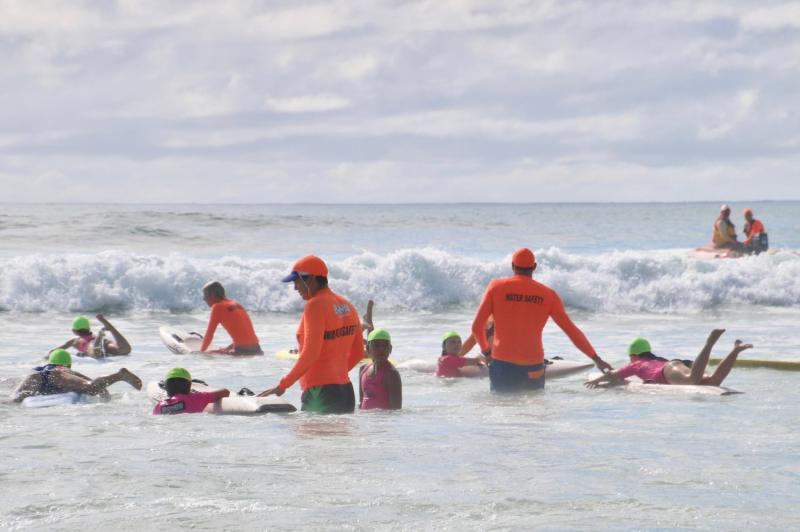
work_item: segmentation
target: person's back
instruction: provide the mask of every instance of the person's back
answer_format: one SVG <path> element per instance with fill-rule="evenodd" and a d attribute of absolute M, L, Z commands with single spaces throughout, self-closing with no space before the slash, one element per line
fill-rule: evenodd
<path fill-rule="evenodd" d="M 246 310 L 237 301 L 227 298 L 223 286 L 217 281 L 213 281 L 206 284 L 203 288 L 203 299 L 212 310 L 200 350 L 204 352 L 208 350 L 213 340 L 217 326 L 221 324 L 228 333 L 233 342 L 232 346 L 219 352 L 247 355 L 263 354 L 251 320 Z"/>

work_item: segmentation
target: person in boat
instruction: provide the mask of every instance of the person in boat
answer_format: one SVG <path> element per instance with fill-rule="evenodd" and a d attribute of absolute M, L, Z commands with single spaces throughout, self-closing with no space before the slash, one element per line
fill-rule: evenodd
<path fill-rule="evenodd" d="M 50 395 L 71 392 L 92 395 L 108 396 L 107 388 L 117 382 L 124 381 L 139 391 L 142 387 L 142 382 L 140 378 L 125 368 L 123 368 L 112 374 L 93 379 L 71 369 L 72 360 L 70 353 L 63 349 L 56 349 L 50 354 L 46 365 L 34 368 L 34 372 L 29 375 L 19 383 L 12 393 L 13 402 L 19 402 L 28 397 L 36 395 Z"/>
<path fill-rule="evenodd" d="M 65 349 L 75 348 L 77 356 L 82 357 L 102 358 L 108 356 L 122 356 L 129 355 L 132 349 L 130 344 L 124 336 L 100 313 L 95 316 L 103 326 L 96 336 L 92 333 L 90 321 L 86 316 L 79 316 L 74 319 L 72 325 L 72 331 L 75 336 L 63 344 L 51 350 L 50 354 L 58 349 Z M 114 339 L 109 341 L 105 336 L 108 331 Z"/>
<path fill-rule="evenodd" d="M 753 211 L 751 208 L 746 208 L 744 211 L 745 224 L 743 230 L 747 238 L 743 243 L 744 250 L 749 254 L 759 254 L 768 250 L 768 240 L 764 225 L 760 220 L 754 218 Z"/>
<path fill-rule="evenodd" d="M 727 205 L 722 205 L 720 209 L 719 215 L 714 223 L 712 237 L 712 247 L 715 249 L 727 249 L 739 252 L 743 251 L 742 243 L 737 240 L 737 236 L 735 226 L 730 219 L 731 208 Z"/>
<path fill-rule="evenodd" d="M 628 349 L 630 364 L 586 382 L 585 386 L 592 388 L 607 385 L 613 386 L 626 384 L 625 379 L 635 375 L 647 383 L 671 385 L 697 385 L 720 386 L 730 372 L 739 354 L 753 346 L 737 339 L 732 350 L 721 362 L 711 376 L 705 373 L 713 346 L 725 331 L 725 329 L 713 329 L 704 346 L 694 362 L 676 359 L 670 360 L 652 354 L 650 343 L 640 336 L 632 341 Z"/>

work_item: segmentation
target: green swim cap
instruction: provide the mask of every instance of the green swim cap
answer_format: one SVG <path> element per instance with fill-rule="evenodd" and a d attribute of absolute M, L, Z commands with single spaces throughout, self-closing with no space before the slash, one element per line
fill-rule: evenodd
<path fill-rule="evenodd" d="M 172 379 L 184 379 L 190 381 L 192 380 L 191 374 L 187 370 L 183 368 L 173 368 L 167 372 L 164 378 L 165 381 Z"/>
<path fill-rule="evenodd" d="M 62 366 L 71 367 L 71 355 L 66 350 L 62 349 L 56 349 L 49 355 L 48 362 L 49 364 Z"/>
<path fill-rule="evenodd" d="M 445 333 L 442 339 L 442 342 L 445 342 L 450 339 L 454 337 L 458 337 L 459 339 L 461 338 L 459 334 L 460 333 L 458 333 L 454 331 L 450 331 L 450 332 Z"/>
<path fill-rule="evenodd" d="M 72 330 L 90 330 L 91 328 L 90 322 L 88 318 L 84 316 L 79 316 L 75 318 L 72 324 Z"/>
<path fill-rule="evenodd" d="M 639 355 L 643 353 L 647 353 L 651 352 L 651 348 L 650 344 L 646 339 L 641 337 L 636 337 L 630 344 L 628 349 L 629 355 Z"/>
<path fill-rule="evenodd" d="M 381 328 L 377 328 L 372 331 L 368 336 L 368 342 L 376 340 L 385 340 L 391 343 L 391 337 L 389 332 L 385 329 Z"/>

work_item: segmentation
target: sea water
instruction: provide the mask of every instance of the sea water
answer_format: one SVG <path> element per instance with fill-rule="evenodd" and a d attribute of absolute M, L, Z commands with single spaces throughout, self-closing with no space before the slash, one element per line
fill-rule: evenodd
<path fill-rule="evenodd" d="M 0 403 L 0 435 L 4 458 L 0 467 L 0 528 L 58 530 L 117 528 L 147 530 L 178 526 L 196 529 L 506 530 L 517 529 L 792 529 L 800 522 L 799 373 L 735 368 L 724 385 L 746 393 L 729 396 L 653 395 L 585 389 L 581 384 L 593 371 L 549 382 L 544 392 L 512 397 L 491 395 L 486 380 L 438 380 L 429 375 L 403 371 L 404 410 L 327 417 L 302 413 L 253 417 L 153 416 L 147 396 L 122 383 L 112 386 L 112 402 L 32 410 Z M 147 381 L 159 379 L 172 366 L 183 366 L 213 386 L 262 390 L 275 385 L 293 364 L 272 355 L 292 346 L 303 301 L 281 280 L 297 257 L 314 252 L 329 262 L 331 287 L 363 309 L 374 299 L 376 324 L 392 331 L 395 361 L 438 357 L 442 333 L 454 329 L 466 335 L 484 288 L 492 278 L 508 275 L 511 252 L 522 245 L 535 250 L 539 264 L 535 277 L 559 291 L 570 314 L 603 357 L 617 367 L 625 363 L 625 347 L 634 335 L 648 336 L 657 354 L 693 359 L 713 327 L 727 328 L 714 353 L 726 355 L 737 337 L 756 345 L 742 357 L 800 361 L 797 327 L 800 320 L 800 202 L 750 204 L 767 227 L 774 253 L 734 260 L 699 261 L 688 257 L 689 249 L 708 243 L 718 204 L 313 205 L 0 205 L 0 391 L 5 394 L 53 347 L 68 339 L 75 315 L 104 313 L 134 345 L 132 356 L 100 363 L 76 358 L 74 369 L 94 377 L 126 367 Z M 267 356 L 243 359 L 172 355 L 159 342 L 158 326 L 167 325 L 203 332 L 208 315 L 199 288 L 210 279 L 218 279 L 250 312 Z M 579 361 L 584 357 L 552 323 L 543 334 L 547 354 Z M 300 406 L 297 385 L 283 397 Z M 214 342 L 223 346 L 229 339 L 221 329 Z"/>

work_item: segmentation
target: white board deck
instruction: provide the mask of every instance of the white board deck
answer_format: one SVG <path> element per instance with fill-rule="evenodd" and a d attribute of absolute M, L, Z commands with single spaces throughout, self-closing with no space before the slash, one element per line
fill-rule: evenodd
<path fill-rule="evenodd" d="M 687 385 L 659 384 L 645 383 L 635 375 L 626 379 L 627 384 L 618 386 L 609 386 L 608 389 L 618 389 L 630 392 L 651 394 L 656 395 L 679 395 L 683 394 L 696 395 L 708 395 L 721 396 L 745 393 L 734 389 L 726 387 L 722 387 L 702 385 Z M 598 378 L 600 374 L 590 375 L 590 379 Z"/>
<path fill-rule="evenodd" d="M 75 392 L 66 392 L 66 393 L 43 395 L 38 395 L 25 398 L 20 404 L 27 408 L 43 408 L 81 403 L 99 402 L 101 399 L 96 396 L 86 395 Z"/>
<path fill-rule="evenodd" d="M 202 345 L 203 338 L 201 334 L 194 332 L 187 332 L 179 329 L 163 326 L 159 328 L 160 338 L 165 345 L 172 353 L 179 354 L 184 354 L 201 353 L 200 349 Z"/>
<path fill-rule="evenodd" d="M 590 362 L 584 362 L 557 359 L 553 360 L 548 360 L 545 370 L 545 378 L 548 379 L 563 377 L 584 371 L 595 366 Z M 421 359 L 411 359 L 399 363 L 395 366 L 399 369 L 402 369 L 424 373 L 435 373 L 437 365 L 437 360 Z M 471 371 L 474 367 L 470 366 L 461 369 Z"/>

